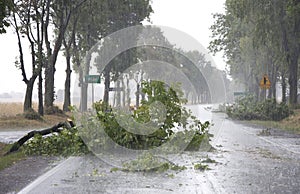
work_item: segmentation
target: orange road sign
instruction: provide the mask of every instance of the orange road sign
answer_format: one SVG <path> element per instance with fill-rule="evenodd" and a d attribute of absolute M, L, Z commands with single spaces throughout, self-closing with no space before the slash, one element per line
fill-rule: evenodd
<path fill-rule="evenodd" d="M 260 82 L 260 88 L 265 89 L 269 89 L 271 87 L 271 83 L 267 75 L 264 75 Z"/>

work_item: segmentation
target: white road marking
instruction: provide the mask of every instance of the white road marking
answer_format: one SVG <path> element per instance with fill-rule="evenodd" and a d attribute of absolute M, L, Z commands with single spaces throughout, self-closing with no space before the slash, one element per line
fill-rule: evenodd
<path fill-rule="evenodd" d="M 17 194 L 26 194 L 31 193 L 31 191 L 43 182 L 56 173 L 61 170 L 65 168 L 70 162 L 70 161 L 74 159 L 74 157 L 69 157 L 69 158 L 65 160 L 52 169 L 47 172 L 39 177 L 24 188 Z"/>

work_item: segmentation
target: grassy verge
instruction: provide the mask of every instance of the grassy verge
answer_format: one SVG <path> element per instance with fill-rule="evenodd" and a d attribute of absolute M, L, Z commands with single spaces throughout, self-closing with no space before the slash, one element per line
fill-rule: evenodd
<path fill-rule="evenodd" d="M 294 110 L 294 114 L 289 116 L 289 117 L 280 121 L 262 121 L 258 120 L 244 121 L 251 124 L 254 124 L 266 127 L 276 128 L 288 131 L 292 133 L 299 134 L 300 134 L 300 109 L 296 109 L 298 110 Z"/>
<path fill-rule="evenodd" d="M 68 117 L 68 115 L 45 115 L 43 118 L 43 120 L 29 120 L 20 115 L 16 115 L 18 116 L 14 116 L 0 117 L 0 131 L 3 130 L 7 131 L 12 130 L 20 130 L 37 129 L 44 128 L 55 125 L 56 124 L 60 122 L 65 122 Z"/>
<path fill-rule="evenodd" d="M 0 101 L 0 131 L 8 131 L 13 130 L 11 131 L 22 130 L 28 130 L 46 128 L 54 125 L 60 122 L 64 122 L 70 115 L 59 114 L 55 115 L 46 115 L 40 120 L 28 120 L 22 115 L 23 111 L 23 104 L 18 102 L 15 103 L 11 102 L 5 103 Z M 6 144 L 0 142 L 0 171 L 8 167 L 13 165 L 17 162 L 26 158 L 25 154 L 21 151 L 4 156 L 5 153 L 11 148 L 12 144 Z M 32 107 L 37 110 L 37 104 L 35 102 Z"/>
<path fill-rule="evenodd" d="M 24 153 L 19 151 L 20 152 L 13 153 L 6 156 L 3 155 L 9 150 L 12 145 L 10 144 L 8 144 L 0 143 L 0 171 L 10 166 L 23 159 L 25 159 L 25 155 Z"/>

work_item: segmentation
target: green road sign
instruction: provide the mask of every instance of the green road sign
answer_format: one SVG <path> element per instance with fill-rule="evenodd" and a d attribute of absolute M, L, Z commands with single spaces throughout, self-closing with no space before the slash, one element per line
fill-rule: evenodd
<path fill-rule="evenodd" d="M 86 75 L 85 78 L 85 83 L 101 83 L 100 75 Z"/>

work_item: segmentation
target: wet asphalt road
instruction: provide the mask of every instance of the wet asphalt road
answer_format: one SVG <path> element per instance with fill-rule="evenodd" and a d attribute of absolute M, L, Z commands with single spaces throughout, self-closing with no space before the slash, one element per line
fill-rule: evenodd
<path fill-rule="evenodd" d="M 12 130 L 2 131 L 1 129 L 0 134 L 0 142 L 7 143 L 13 143 L 15 142 L 29 132 L 30 132 L 30 130 L 20 131 Z"/>
<path fill-rule="evenodd" d="M 94 157 L 71 157 L 23 189 L 20 193 L 296 193 L 300 193 L 300 138 L 295 136 L 278 135 L 262 136 L 257 135 L 262 129 L 247 126 L 225 119 L 225 116 L 221 114 L 213 114 L 212 119 L 216 124 L 211 131 L 214 135 L 212 139 L 212 144 L 218 150 L 211 152 L 206 152 L 184 153 L 174 162 L 181 165 L 185 165 L 188 169 L 179 172 L 171 171 L 160 173 L 124 172 L 120 171 L 110 172 L 113 166 Z M 218 162 L 209 164 L 211 170 L 203 172 L 193 169 L 193 164 L 208 156 Z M 196 114 L 203 118 L 203 114 L 209 114 L 201 109 Z"/>
<path fill-rule="evenodd" d="M 218 138 L 213 141 L 214 146 L 219 147 L 219 151 L 216 157 L 224 164 L 216 166 L 216 168 L 209 172 L 217 181 L 217 186 L 222 188 L 228 193 L 300 193 L 300 137 L 286 134 L 275 135 L 263 136 L 258 135 L 262 129 L 250 127 L 235 123 L 229 120 L 225 120 L 221 131 Z"/>

